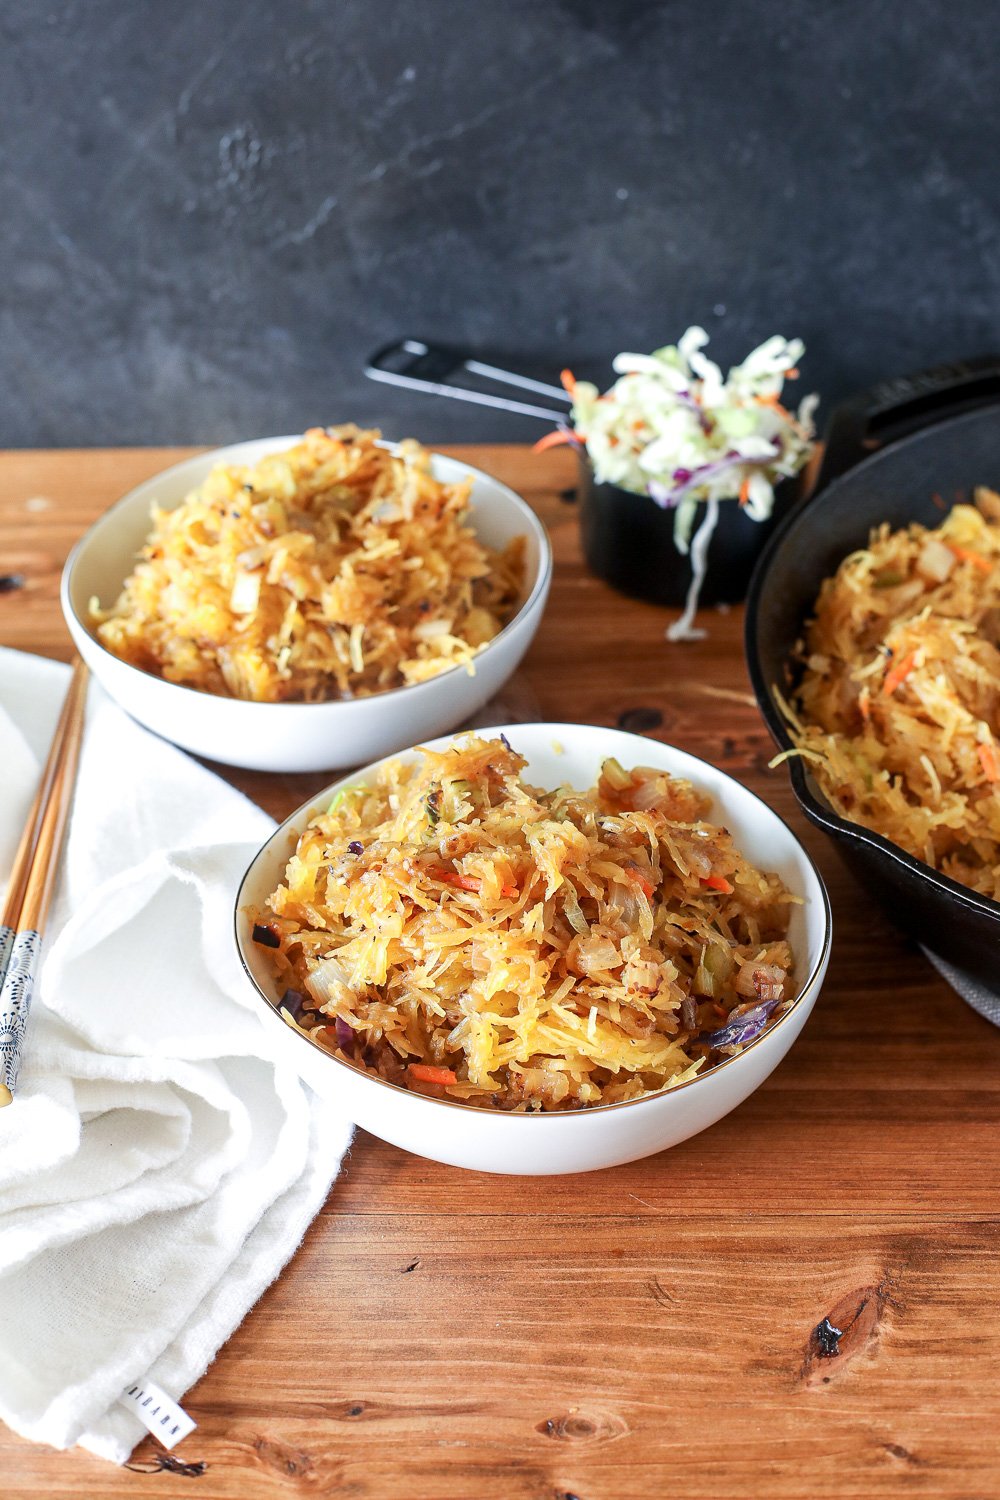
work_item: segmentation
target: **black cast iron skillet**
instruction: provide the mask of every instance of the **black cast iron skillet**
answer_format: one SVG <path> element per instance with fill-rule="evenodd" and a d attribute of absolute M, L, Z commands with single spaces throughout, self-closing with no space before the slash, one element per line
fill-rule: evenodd
<path fill-rule="evenodd" d="M 886 521 L 895 529 L 915 520 L 933 528 L 943 519 L 939 503 L 971 498 L 977 484 L 1000 488 L 1000 355 L 947 366 L 875 387 L 834 411 L 823 463 L 814 493 L 796 507 L 773 536 L 751 579 L 746 616 L 746 653 L 754 693 L 771 734 L 783 750 L 793 745 L 774 693 L 775 685 L 787 696 L 794 683 L 793 654 L 822 583 L 848 553 L 866 544 L 871 527 Z M 938 873 L 881 836 L 842 818 L 830 807 L 802 759 L 786 761 L 796 797 L 807 817 L 833 839 L 849 867 L 903 930 L 957 966 L 994 987 L 1000 982 L 1000 904 Z"/>

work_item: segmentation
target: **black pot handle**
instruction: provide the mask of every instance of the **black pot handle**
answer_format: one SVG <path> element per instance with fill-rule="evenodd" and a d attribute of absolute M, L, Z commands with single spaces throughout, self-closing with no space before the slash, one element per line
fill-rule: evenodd
<path fill-rule="evenodd" d="M 957 414 L 961 410 L 1000 400 L 1000 355 L 985 355 L 934 367 L 914 374 L 885 380 L 834 408 L 825 440 L 824 455 L 813 494 L 868 456 L 910 432 Z"/>
<path fill-rule="evenodd" d="M 565 422 L 570 399 L 563 389 L 473 357 L 471 351 L 451 345 L 429 343 L 415 338 L 404 338 L 382 348 L 370 356 L 363 372 L 373 380 L 444 397 L 538 418 L 549 423 Z M 489 389 L 493 383 L 541 395 L 559 403 L 559 407 L 516 400 Z M 466 385 L 454 384 L 456 378 L 466 380 Z"/>

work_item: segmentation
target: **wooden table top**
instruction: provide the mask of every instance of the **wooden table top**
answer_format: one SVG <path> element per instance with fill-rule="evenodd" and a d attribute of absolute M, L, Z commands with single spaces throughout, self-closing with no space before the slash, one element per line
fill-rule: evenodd
<path fill-rule="evenodd" d="M 745 1104 L 710 1130 L 658 1156 L 602 1173 L 530 1181 L 473 1174 L 422 1160 L 359 1132 L 340 1177 L 294 1259 L 183 1401 L 199 1425 L 177 1457 L 208 1464 L 202 1478 L 122 1472 L 81 1452 L 53 1453 L 0 1430 L 3 1495 L 272 1497 L 310 1494 L 433 1500 L 532 1500 L 921 1495 L 968 1500 L 1000 1495 L 1000 1302 L 996 1292 L 1000 1182 L 1000 1033 L 962 1003 L 862 895 L 827 842 L 797 812 L 783 772 L 766 770 L 771 745 L 750 695 L 741 646 L 742 611 L 710 612 L 711 639 L 693 646 L 665 642 L 665 612 L 618 595 L 583 570 L 573 506 L 559 497 L 572 476 L 567 455 L 506 446 L 451 449 L 516 487 L 539 511 L 551 533 L 557 563 L 548 614 L 508 697 L 515 715 L 613 725 L 638 707 L 662 716 L 653 734 L 720 765 L 766 798 L 803 838 L 829 884 L 836 935 L 828 980 L 803 1035 L 777 1072 Z M 66 551 L 99 511 L 133 484 L 185 454 L 148 450 L 10 453 L 0 457 L 0 574 L 23 573 L 25 586 L 0 595 L 0 643 L 55 656 L 70 655 L 56 594 Z M 226 773 L 278 818 L 330 778 Z M 837 1358 L 817 1359 L 813 1331 L 824 1317 L 846 1330 Z M 151 1460 L 151 1440 L 133 1458 Z"/>

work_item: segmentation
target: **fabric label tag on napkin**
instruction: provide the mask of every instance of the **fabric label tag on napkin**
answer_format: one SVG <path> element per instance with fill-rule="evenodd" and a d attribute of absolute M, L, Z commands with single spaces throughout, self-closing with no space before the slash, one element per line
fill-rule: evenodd
<path fill-rule="evenodd" d="M 130 1385 L 118 1399 L 120 1403 L 131 1409 L 148 1430 L 165 1449 L 171 1449 L 194 1430 L 197 1425 L 193 1419 L 157 1385 L 147 1379 Z"/>

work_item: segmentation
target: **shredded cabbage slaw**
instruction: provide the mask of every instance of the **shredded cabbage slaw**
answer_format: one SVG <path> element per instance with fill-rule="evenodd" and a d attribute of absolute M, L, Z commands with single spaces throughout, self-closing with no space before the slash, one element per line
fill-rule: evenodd
<path fill-rule="evenodd" d="M 649 355 L 622 352 L 612 362 L 619 379 L 603 394 L 590 382 L 577 381 L 566 371 L 563 379 L 572 397 L 573 436 L 585 445 L 597 479 L 650 497 L 663 508 L 675 510 L 675 539 L 680 551 L 687 552 L 698 502 L 737 498 L 754 520 L 765 520 L 772 512 L 775 483 L 799 472 L 811 454 L 815 432 L 813 418 L 819 396 L 806 395 L 794 414 L 779 402 L 785 380 L 798 378 L 797 363 L 806 350 L 801 340 L 772 336 L 725 376 L 702 351 L 709 340 L 702 327 L 690 327 L 676 345 L 668 345 Z"/>
<path fill-rule="evenodd" d="M 709 340 L 705 330 L 694 325 L 674 344 L 648 354 L 620 353 L 612 363 L 619 378 L 606 393 L 563 370 L 563 384 L 572 398 L 571 427 L 546 436 L 539 449 L 572 440 L 585 447 L 597 480 L 648 496 L 660 507 L 675 511 L 674 540 L 679 552 L 692 558 L 692 580 L 683 614 L 666 632 L 670 640 L 699 639 L 705 632 L 693 629 L 693 620 L 706 571 L 709 541 L 717 523 L 719 502 L 736 499 L 754 521 L 764 521 L 772 514 L 775 484 L 800 472 L 812 452 L 817 394 L 806 395 L 793 415 L 779 400 L 786 380 L 798 378 L 797 364 L 806 349 L 801 340 L 774 336 L 761 344 L 723 378 L 721 369 L 702 352 Z M 693 540 L 691 535 L 699 503 L 706 503 L 706 513 Z"/>

